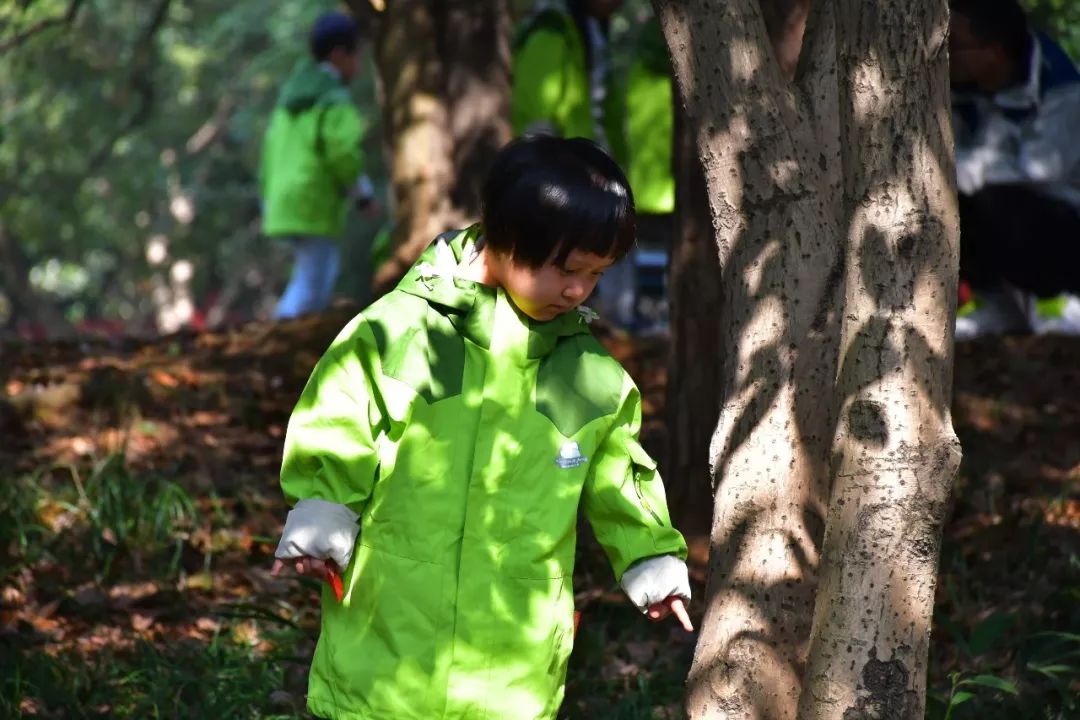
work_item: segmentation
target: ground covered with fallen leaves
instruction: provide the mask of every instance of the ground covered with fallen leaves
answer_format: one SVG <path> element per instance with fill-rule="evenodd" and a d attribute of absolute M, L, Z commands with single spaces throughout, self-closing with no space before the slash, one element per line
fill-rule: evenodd
<path fill-rule="evenodd" d="M 275 480 L 287 415 L 319 354 L 354 310 L 346 308 L 277 326 L 253 324 L 218 333 L 177 335 L 148 342 L 88 340 L 0 347 L 0 718 L 287 718 L 302 717 L 306 672 L 318 627 L 317 582 L 269 576 L 271 556 L 285 511 Z M 965 456 L 944 541 L 931 661 L 929 718 L 1080 718 L 1080 339 L 1044 337 L 980 341 L 958 347 L 954 415 Z M 628 719 L 677 718 L 694 640 L 669 624 L 649 624 L 623 600 L 594 542 L 584 541 L 575 583 L 583 619 L 574 651 L 562 717 Z M 664 397 L 664 341 L 607 337 L 607 343 L 641 384 L 654 444 Z M 695 557 L 692 570 L 700 594 L 705 558 Z"/>

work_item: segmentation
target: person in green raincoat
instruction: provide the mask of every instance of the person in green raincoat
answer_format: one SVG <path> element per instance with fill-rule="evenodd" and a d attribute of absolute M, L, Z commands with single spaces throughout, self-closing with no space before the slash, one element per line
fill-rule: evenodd
<path fill-rule="evenodd" d="M 610 152 L 620 163 L 626 159 L 626 147 L 623 129 L 623 94 L 616 85 L 617 77 L 611 70 L 608 36 L 609 19 L 624 0 L 541 0 L 534 11 L 523 20 L 514 43 L 511 94 L 511 122 L 515 136 L 541 132 L 562 137 L 584 137 L 595 141 Z"/>
<path fill-rule="evenodd" d="M 572 580 L 579 509 L 583 511 L 628 597 L 655 621 L 672 613 L 691 631 L 684 604 L 690 597 L 684 538 L 671 524 L 657 467 L 638 442 L 642 399 L 632 380 L 588 330 L 593 313 L 581 305 L 605 269 L 629 250 L 634 238 L 634 199 L 621 169 L 591 140 L 535 136 L 514 141 L 501 151 L 485 184 L 481 224 L 437 238 L 397 287 L 350 322 L 318 362 L 288 423 L 280 483 L 291 505 L 273 566 L 321 576 L 328 568 L 341 572 L 341 598 L 327 584 L 322 599 L 322 629 L 310 672 L 308 707 L 317 716 L 338 720 L 555 719 L 574 637 Z"/>
<path fill-rule="evenodd" d="M 625 165 L 629 152 L 625 130 L 626 108 L 622 74 L 613 71 L 609 43 L 610 17 L 622 6 L 622 0 L 539 0 L 534 11 L 521 22 L 514 44 L 511 92 L 511 121 L 515 136 L 542 133 L 565 137 L 584 137 L 595 141 L 610 152 L 618 162 Z M 601 306 L 608 321 L 625 328 L 633 327 L 636 320 L 635 260 L 631 251 L 626 259 L 613 267 L 599 285 L 596 300 Z"/>
<path fill-rule="evenodd" d="M 661 329 L 667 326 L 666 280 L 669 251 L 674 234 L 675 182 L 673 166 L 674 134 L 674 83 L 669 54 L 658 18 L 654 15 L 639 28 L 625 82 L 620 84 L 625 90 L 625 129 L 627 152 L 624 165 L 636 203 L 638 249 L 636 259 L 635 307 L 639 329 Z"/>
<path fill-rule="evenodd" d="M 263 212 L 262 227 L 266 236 L 284 239 L 292 245 L 294 260 L 292 276 L 275 310 L 275 319 L 286 319 L 325 308 L 330 302 L 339 268 L 339 246 L 349 205 L 370 206 L 373 194 L 370 181 L 362 172 L 363 160 L 361 145 L 366 125 L 352 100 L 347 86 L 360 69 L 360 33 L 355 19 L 343 13 L 329 12 L 317 18 L 310 35 L 311 57 L 300 61 L 283 86 L 263 142 L 259 174 Z"/>
<path fill-rule="evenodd" d="M 628 149 L 624 164 L 629 182 L 634 194 L 638 223 L 643 216 L 670 216 L 675 210 L 675 182 L 673 169 L 674 125 L 673 75 L 668 51 L 658 18 L 652 16 L 640 29 L 625 83 L 625 128 Z"/>

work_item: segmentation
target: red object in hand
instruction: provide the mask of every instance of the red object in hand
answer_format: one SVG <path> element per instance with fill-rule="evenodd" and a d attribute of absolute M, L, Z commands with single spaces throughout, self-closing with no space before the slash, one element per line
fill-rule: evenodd
<path fill-rule="evenodd" d="M 341 576 L 334 565 L 328 561 L 325 568 L 325 579 L 330 585 L 338 602 L 341 603 L 343 599 L 343 584 Z"/>

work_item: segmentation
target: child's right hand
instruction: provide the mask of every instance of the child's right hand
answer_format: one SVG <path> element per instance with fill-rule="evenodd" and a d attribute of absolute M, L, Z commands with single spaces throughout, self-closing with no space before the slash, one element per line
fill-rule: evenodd
<path fill-rule="evenodd" d="M 328 570 L 336 566 L 334 562 L 306 556 L 285 560 L 276 558 L 271 569 L 271 574 L 276 577 L 286 568 L 291 566 L 298 574 L 316 578 L 321 580 L 326 578 Z"/>
<path fill-rule="evenodd" d="M 328 582 L 338 602 L 342 602 L 344 591 L 341 574 L 335 561 L 331 559 L 320 559 L 307 556 L 285 560 L 276 558 L 271 570 L 271 575 L 276 576 L 291 563 L 298 574 L 312 577 Z"/>

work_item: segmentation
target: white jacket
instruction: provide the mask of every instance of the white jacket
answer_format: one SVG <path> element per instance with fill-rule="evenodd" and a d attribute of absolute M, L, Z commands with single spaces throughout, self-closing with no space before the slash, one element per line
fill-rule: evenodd
<path fill-rule="evenodd" d="M 1002 91 L 993 96 L 954 94 L 953 103 L 958 187 L 961 193 L 972 194 L 990 184 L 1028 184 L 1080 207 L 1080 75 L 1059 46 L 1043 36 L 1035 38 L 1028 78 L 1025 83 Z"/>

